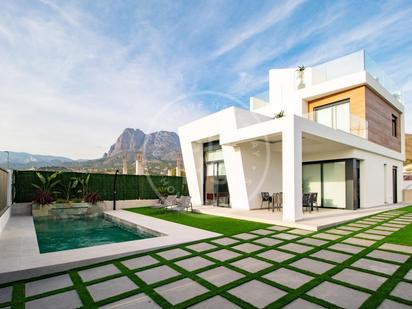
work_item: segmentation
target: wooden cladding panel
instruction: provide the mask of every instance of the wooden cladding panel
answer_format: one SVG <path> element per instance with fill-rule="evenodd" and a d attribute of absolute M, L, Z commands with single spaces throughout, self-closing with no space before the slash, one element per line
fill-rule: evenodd
<path fill-rule="evenodd" d="M 350 101 L 350 110 L 351 114 L 368 121 L 368 140 L 396 151 L 401 151 L 401 141 L 400 134 L 401 124 L 400 126 L 401 117 L 400 113 L 380 96 L 365 86 L 361 86 L 354 88 L 331 95 L 316 99 L 308 102 L 308 112 L 313 112 L 315 108 L 347 99 Z M 392 137 L 392 115 L 398 117 L 397 137 Z"/>
<path fill-rule="evenodd" d="M 384 99 L 370 89 L 366 87 L 365 97 L 366 107 L 366 118 L 368 122 L 368 139 L 373 142 L 389 148 L 399 152 L 401 151 L 401 125 L 400 127 L 401 116 L 400 112 L 387 103 Z M 392 115 L 394 115 L 398 118 L 397 125 L 397 137 L 392 136 Z"/>
<path fill-rule="evenodd" d="M 347 99 L 351 100 L 350 101 L 350 113 L 362 119 L 365 119 L 366 112 L 365 109 L 365 86 L 361 86 L 335 94 L 324 97 L 308 102 L 308 111 L 313 113 L 314 108 L 326 105 Z"/>

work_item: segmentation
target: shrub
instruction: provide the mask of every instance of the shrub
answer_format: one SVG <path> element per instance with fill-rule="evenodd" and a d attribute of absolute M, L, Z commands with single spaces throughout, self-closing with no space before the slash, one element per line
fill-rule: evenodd
<path fill-rule="evenodd" d="M 37 190 L 33 201 L 35 204 L 44 205 L 51 204 L 54 200 L 52 196 L 48 191 L 42 190 Z"/>
<path fill-rule="evenodd" d="M 97 192 L 91 192 L 87 194 L 84 199 L 85 201 L 86 202 L 93 205 L 97 204 L 99 201 L 103 201 Z"/>

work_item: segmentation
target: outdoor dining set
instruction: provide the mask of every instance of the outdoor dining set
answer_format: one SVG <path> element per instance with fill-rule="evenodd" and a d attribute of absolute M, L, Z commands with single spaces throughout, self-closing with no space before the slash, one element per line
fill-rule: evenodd
<path fill-rule="evenodd" d="M 261 192 L 261 208 L 263 208 L 265 202 L 268 206 L 267 208 L 273 212 L 276 210 L 281 211 L 283 204 L 283 192 L 278 192 L 271 194 L 268 192 Z M 303 209 L 310 212 L 314 210 L 315 205 L 317 212 L 319 207 L 317 202 L 318 192 L 309 192 L 307 193 L 303 193 L 302 198 L 302 205 Z"/>
<path fill-rule="evenodd" d="M 180 212 L 181 211 L 193 211 L 192 205 L 191 198 L 190 196 L 180 196 L 178 199 L 177 195 L 169 195 L 165 196 L 161 196 L 159 199 L 159 203 L 152 207 L 167 210 L 171 210 Z"/>

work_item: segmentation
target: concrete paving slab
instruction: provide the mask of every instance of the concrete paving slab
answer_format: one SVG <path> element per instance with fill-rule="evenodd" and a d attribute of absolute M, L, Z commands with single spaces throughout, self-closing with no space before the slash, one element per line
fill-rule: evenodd
<path fill-rule="evenodd" d="M 258 230 L 250 231 L 250 233 L 256 234 L 264 236 L 266 235 L 273 234 L 274 232 L 273 230 L 259 229 Z"/>
<path fill-rule="evenodd" d="M 312 235 L 312 237 L 317 238 L 329 240 L 336 240 L 342 237 L 341 235 L 337 235 L 325 233 L 317 233 L 319 234 Z"/>
<path fill-rule="evenodd" d="M 400 282 L 394 289 L 390 294 L 390 295 L 394 296 L 410 301 L 412 301 L 412 284 L 410 283 L 404 282 Z"/>
<path fill-rule="evenodd" d="M 25 288 L 25 293 L 26 297 L 40 294 L 68 287 L 73 285 L 69 275 L 67 274 L 51 277 L 44 279 L 33 281 L 26 283 Z"/>
<path fill-rule="evenodd" d="M 188 308 L 195 309 L 234 309 L 241 308 L 223 297 L 218 295 L 218 296 L 213 297 L 199 303 L 193 306 L 192 306 Z"/>
<path fill-rule="evenodd" d="M 409 280 L 411 280 L 412 282 L 412 269 L 410 270 L 409 271 L 405 276 L 404 279 Z"/>
<path fill-rule="evenodd" d="M 321 246 L 329 242 L 327 240 L 323 240 L 314 238 L 307 237 L 309 238 L 304 238 L 297 241 L 299 243 L 311 245 L 316 246 Z"/>
<path fill-rule="evenodd" d="M 223 237 L 223 238 L 216 239 L 211 241 L 211 242 L 225 246 L 235 244 L 233 243 L 237 243 L 240 241 L 232 238 L 227 237 Z"/>
<path fill-rule="evenodd" d="M 290 264 L 291 266 L 304 270 L 317 274 L 322 274 L 335 267 L 335 265 L 329 263 L 323 262 L 322 262 L 308 258 L 303 258 Z"/>
<path fill-rule="evenodd" d="M 353 289 L 328 282 L 324 282 L 319 285 L 307 293 L 309 295 L 326 301 L 332 304 L 348 309 L 357 309 L 367 300 L 370 295 L 366 293 L 358 291 Z"/>
<path fill-rule="evenodd" d="M 0 288 L 0 303 L 10 302 L 12 297 L 12 287 L 3 287 L 5 288 Z"/>
<path fill-rule="evenodd" d="M 278 226 L 277 225 L 269 227 L 266 228 L 272 230 L 277 231 L 284 231 L 290 229 L 289 227 L 282 226 Z"/>
<path fill-rule="evenodd" d="M 287 293 L 279 289 L 266 284 L 256 280 L 252 280 L 228 291 L 229 293 L 246 302 L 258 308 L 263 308 L 280 298 L 287 294 Z M 253 293 L 250 292 L 253 291 Z"/>
<path fill-rule="evenodd" d="M 123 265 L 130 269 L 136 269 L 145 267 L 157 264 L 160 262 L 156 259 L 152 257 L 147 255 L 148 256 L 143 256 L 126 260 L 121 262 Z"/>
<path fill-rule="evenodd" d="M 383 226 L 381 225 L 382 226 L 378 226 L 373 229 L 378 230 L 382 230 L 387 231 L 394 232 L 399 230 L 399 228 L 395 228 Z"/>
<path fill-rule="evenodd" d="M 347 268 L 332 277 L 334 279 L 354 285 L 365 288 L 370 290 L 375 291 L 387 280 L 387 278 L 367 273 Z"/>
<path fill-rule="evenodd" d="M 254 234 L 248 233 L 239 233 L 241 234 L 233 235 L 232 237 L 243 240 L 249 240 L 255 238 L 256 238 L 259 236 Z"/>
<path fill-rule="evenodd" d="M 402 263 L 406 262 L 409 258 L 410 256 L 404 254 L 388 252 L 389 251 L 380 250 L 376 249 L 378 250 L 374 250 L 366 256 L 370 257 L 374 257 L 373 258 L 385 260 L 391 262 L 397 262 Z"/>
<path fill-rule="evenodd" d="M 173 305 L 175 305 L 203 294 L 209 290 L 198 283 L 188 278 L 186 278 L 181 280 L 170 283 L 166 285 L 160 286 L 154 290 Z"/>
<path fill-rule="evenodd" d="M 355 254 L 356 254 L 360 252 L 365 249 L 365 248 L 342 243 L 337 243 L 339 244 L 335 244 L 329 247 L 331 249 L 348 253 Z"/>
<path fill-rule="evenodd" d="M 284 307 L 282 308 L 287 309 L 324 309 L 324 307 L 318 305 L 310 302 L 300 298 L 298 299 L 297 299 L 292 302 Z"/>
<path fill-rule="evenodd" d="M 278 250 L 272 249 L 259 254 L 257 256 L 270 260 L 274 262 L 278 262 L 279 263 L 285 261 L 294 257 L 295 255 L 283 252 Z"/>
<path fill-rule="evenodd" d="M 409 309 L 412 307 L 405 304 L 400 303 L 387 299 L 386 298 L 378 308 L 379 309 Z"/>
<path fill-rule="evenodd" d="M 85 282 L 93 280 L 102 278 L 120 273 L 120 271 L 116 266 L 112 264 L 107 264 L 109 265 L 105 265 L 88 269 L 80 271 L 78 273 L 82 280 Z"/>
<path fill-rule="evenodd" d="M 191 253 L 185 250 L 178 248 L 174 249 L 164 251 L 160 252 L 159 252 L 156 254 L 167 260 L 171 260 L 176 259 L 182 257 L 191 255 Z"/>
<path fill-rule="evenodd" d="M 412 254 L 412 246 L 399 245 L 395 244 L 386 243 L 382 245 L 378 248 L 385 250 L 396 251 L 402 253 Z"/>
<path fill-rule="evenodd" d="M 268 268 L 274 265 L 273 264 L 260 260 L 251 257 L 247 257 L 249 258 L 242 259 L 238 261 L 231 263 L 231 265 L 240 269 L 251 273 L 255 273 L 267 268 Z"/>
<path fill-rule="evenodd" d="M 135 295 L 106 305 L 98 308 L 105 309 L 160 309 L 161 307 L 145 294 L 144 293 L 140 293 L 140 294 Z"/>
<path fill-rule="evenodd" d="M 372 246 L 375 242 L 375 241 L 363 239 L 357 238 L 352 238 L 354 237 L 343 240 L 343 243 L 352 244 L 361 246 L 368 247 Z"/>
<path fill-rule="evenodd" d="M 313 257 L 337 263 L 341 263 L 345 261 L 351 257 L 351 255 L 346 254 L 342 253 L 338 253 L 336 252 L 324 249 L 310 255 Z"/>
<path fill-rule="evenodd" d="M 344 230 L 340 229 L 336 228 L 338 229 L 331 229 L 326 232 L 339 235 L 347 235 L 353 233 L 353 231 Z"/>
<path fill-rule="evenodd" d="M 265 248 L 263 247 L 255 244 L 249 243 L 242 243 L 244 244 L 237 245 L 231 248 L 233 248 L 233 249 L 247 253 L 251 253 L 259 250 Z"/>
<path fill-rule="evenodd" d="M 344 230 L 353 231 L 357 231 L 362 229 L 363 228 L 348 226 L 342 226 L 340 227 L 339 228 L 339 229 Z"/>
<path fill-rule="evenodd" d="M 214 263 L 204 258 L 197 256 L 195 257 L 189 258 L 176 262 L 175 264 L 184 269 L 188 271 L 194 271 L 214 264 Z"/>
<path fill-rule="evenodd" d="M 371 229 L 366 231 L 364 231 L 370 234 L 374 234 L 387 236 L 392 234 L 394 232 L 381 230 L 375 229 Z"/>
<path fill-rule="evenodd" d="M 315 232 L 310 230 L 296 229 L 294 229 L 287 232 L 290 233 L 300 235 L 307 235 Z"/>
<path fill-rule="evenodd" d="M 81 307 L 82 303 L 76 291 L 70 291 L 61 293 L 30 301 L 25 304 L 25 309 L 58 309 L 77 308 Z"/>
<path fill-rule="evenodd" d="M 238 242 L 239 242 L 239 240 L 228 237 L 225 237 L 221 238 L 215 239 L 210 242 L 212 242 L 219 245 L 226 246 L 232 245 Z"/>
<path fill-rule="evenodd" d="M 388 275 L 392 275 L 399 267 L 399 265 L 392 264 L 384 262 L 377 261 L 365 258 L 360 259 L 351 265 L 355 267 L 372 271 Z"/>
<path fill-rule="evenodd" d="M 170 267 L 166 265 L 162 265 L 160 266 L 148 269 L 138 272 L 135 273 L 138 277 L 148 284 L 151 284 L 155 283 L 171 278 L 178 276 L 180 273 Z"/>
<path fill-rule="evenodd" d="M 272 237 L 285 240 L 291 240 L 299 237 L 298 235 L 294 235 L 286 233 L 278 233 L 280 234 L 276 234 L 272 236 Z"/>
<path fill-rule="evenodd" d="M 185 247 L 187 248 L 197 252 L 203 252 L 208 250 L 215 249 L 216 247 L 216 246 L 209 243 L 199 243 L 197 244 L 192 245 Z"/>
<path fill-rule="evenodd" d="M 386 237 L 382 235 L 371 234 L 365 233 L 360 233 L 355 235 L 354 236 L 358 238 L 363 238 L 373 240 L 380 240 Z"/>
<path fill-rule="evenodd" d="M 207 256 L 208 256 L 219 261 L 225 261 L 241 256 L 241 254 L 235 252 L 230 250 L 224 249 L 220 249 L 222 250 L 215 251 L 207 254 Z"/>
<path fill-rule="evenodd" d="M 121 277 L 119 278 L 113 279 L 87 286 L 87 289 L 92 297 L 94 301 L 98 301 L 118 295 L 139 288 L 136 284 L 127 277 Z"/>
<path fill-rule="evenodd" d="M 272 281 L 283 285 L 293 289 L 296 289 L 315 278 L 312 277 L 292 270 L 290 270 L 285 268 L 281 268 L 274 271 L 263 276 L 263 278 L 265 278 Z"/>
<path fill-rule="evenodd" d="M 278 244 L 284 241 L 268 237 L 262 237 L 264 238 L 257 239 L 252 242 L 267 246 L 273 246 Z"/>
<path fill-rule="evenodd" d="M 202 272 L 196 275 L 207 281 L 218 287 L 220 287 L 244 277 L 244 275 L 235 271 L 230 269 L 223 266 L 221 266 L 216 268 Z"/>
<path fill-rule="evenodd" d="M 279 249 L 280 249 L 293 252 L 296 253 L 304 253 L 314 249 L 314 247 L 300 244 L 294 243 L 289 243 L 287 244 L 279 247 Z"/>

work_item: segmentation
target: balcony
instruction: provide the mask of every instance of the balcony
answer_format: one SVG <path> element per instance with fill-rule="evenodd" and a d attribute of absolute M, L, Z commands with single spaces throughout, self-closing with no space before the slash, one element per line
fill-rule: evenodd
<path fill-rule="evenodd" d="M 400 102 L 402 99 L 402 94 L 401 89 L 379 66 L 364 50 L 361 50 L 356 52 L 316 66 L 312 67 L 312 84 L 314 85 L 355 73 L 363 71 L 366 71 Z"/>
<path fill-rule="evenodd" d="M 321 117 L 315 112 L 310 112 L 301 116 L 304 118 L 318 123 L 334 129 L 343 131 L 360 137 L 368 140 L 368 121 L 350 113 L 343 117 L 342 118 L 342 114 L 336 114 L 329 118 Z"/>

